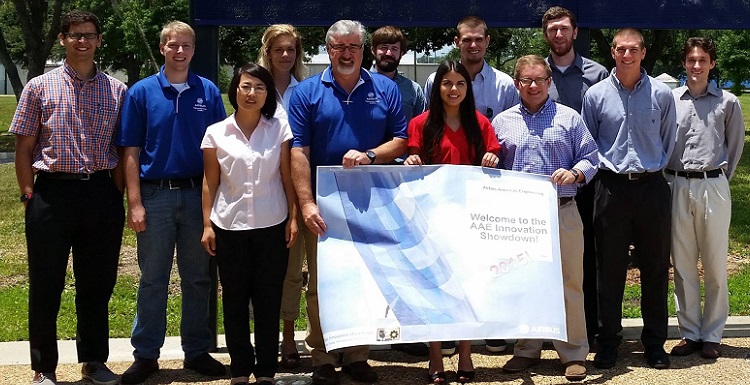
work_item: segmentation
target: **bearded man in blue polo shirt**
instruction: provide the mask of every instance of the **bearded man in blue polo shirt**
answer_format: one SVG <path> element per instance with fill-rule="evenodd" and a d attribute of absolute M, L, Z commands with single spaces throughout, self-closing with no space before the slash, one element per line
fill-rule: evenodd
<path fill-rule="evenodd" d="M 121 384 L 138 384 L 159 369 L 157 361 L 166 334 L 166 311 L 170 273 L 176 248 L 182 295 L 181 341 L 185 357 L 184 366 L 205 375 L 223 376 L 225 367 L 208 354 L 211 337 L 209 326 L 209 300 L 211 285 L 209 273 L 209 256 L 200 245 L 203 229 L 201 201 L 203 165 L 200 143 L 208 126 L 227 117 L 218 87 L 208 80 L 190 72 L 189 65 L 194 53 L 195 34 L 190 26 L 179 21 L 166 24 L 161 33 L 160 51 L 165 56 L 165 64 L 158 73 L 136 83 L 128 92 L 122 112 L 122 129 L 117 138 L 117 144 L 123 147 L 128 206 L 128 226 L 137 233 L 138 260 L 141 276 L 137 302 L 137 309 L 131 340 L 134 350 L 135 363 L 122 375 Z"/>
<path fill-rule="evenodd" d="M 292 153 L 292 174 L 304 222 L 303 234 L 306 243 L 316 243 L 316 235 L 325 235 L 326 225 L 318 210 L 313 192 L 315 170 L 317 166 L 340 165 L 349 168 L 363 165 L 388 163 L 406 151 L 406 120 L 401 107 L 402 101 L 396 83 L 386 77 L 361 68 L 366 31 L 360 22 L 342 19 L 331 26 L 326 35 L 326 47 L 332 64 L 319 75 L 308 78 L 297 86 L 289 104 L 289 121 L 294 135 Z M 311 348 L 313 364 L 313 384 L 335 385 L 340 383 L 335 367 L 339 351 L 326 352 L 320 325 L 317 292 L 317 252 L 307 255 L 310 278 L 307 294 L 308 334 L 306 341 Z M 367 363 L 369 346 L 343 348 L 343 370 L 357 382 L 377 382 L 377 375 Z"/>

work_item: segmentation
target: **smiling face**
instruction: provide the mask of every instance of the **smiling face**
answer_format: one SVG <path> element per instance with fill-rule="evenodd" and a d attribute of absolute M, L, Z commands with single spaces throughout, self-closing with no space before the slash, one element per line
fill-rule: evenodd
<path fill-rule="evenodd" d="M 461 54 L 461 62 L 465 64 L 477 64 L 483 62 L 487 48 L 488 48 L 490 39 L 489 35 L 485 35 L 483 26 L 470 27 L 465 25 L 459 29 L 459 35 L 454 40 L 454 42 L 459 49 Z"/>
<path fill-rule="evenodd" d="M 630 34 L 625 34 L 615 38 L 614 45 L 611 49 L 611 54 L 616 63 L 616 68 L 618 72 L 631 71 L 640 71 L 641 62 L 645 58 L 646 50 L 639 38 L 637 36 Z"/>
<path fill-rule="evenodd" d="M 358 71 L 362 64 L 363 56 L 363 43 L 359 34 L 351 34 L 342 36 L 333 36 L 327 47 L 329 57 L 334 74 L 338 74 L 346 76 L 351 75 Z"/>
<path fill-rule="evenodd" d="M 295 62 L 297 54 L 296 49 L 296 41 L 294 37 L 290 35 L 280 35 L 274 39 L 273 43 L 270 45 L 268 55 L 272 66 L 275 71 L 291 72 Z"/>
<path fill-rule="evenodd" d="M 715 60 L 711 60 L 710 55 L 700 47 L 693 47 L 687 54 L 682 66 L 685 68 L 689 83 L 698 84 L 703 84 L 707 83 L 710 70 L 714 68 L 716 63 Z"/>
<path fill-rule="evenodd" d="M 160 51 L 165 58 L 165 66 L 168 70 L 178 72 L 187 71 L 190 63 L 194 54 L 194 41 L 192 35 L 185 33 L 172 32 L 169 36 L 165 43 L 160 43 Z"/>
<path fill-rule="evenodd" d="M 549 86 L 551 81 L 547 72 L 544 66 L 537 64 L 532 64 L 521 68 L 516 79 L 514 81 L 516 87 L 519 91 L 520 97 L 523 104 L 529 111 L 534 112 L 538 111 L 547 100 Z M 530 82 L 530 84 L 525 84 Z"/>
<path fill-rule="evenodd" d="M 573 43 L 577 36 L 577 28 L 573 28 L 570 18 L 566 16 L 556 19 L 550 20 L 547 25 L 547 28 L 544 35 L 552 53 L 558 56 L 563 56 L 570 52 L 573 46 Z"/>
<path fill-rule="evenodd" d="M 440 83 L 440 96 L 446 108 L 453 107 L 459 107 L 462 101 L 465 99 L 467 91 L 467 80 L 459 73 L 455 71 L 448 71 L 443 77 Z"/>
<path fill-rule="evenodd" d="M 71 25 L 67 34 L 62 33 L 58 35 L 61 46 L 65 47 L 66 55 L 67 60 L 78 62 L 92 62 L 94 58 L 96 49 L 101 46 L 102 36 L 97 33 L 96 26 L 89 21 L 84 23 Z M 96 36 L 94 39 L 87 39 L 84 35 L 92 34 Z M 77 40 L 71 36 L 80 36 Z"/>
<path fill-rule="evenodd" d="M 237 89 L 237 101 L 238 113 L 260 111 L 265 104 L 268 90 L 264 82 L 256 77 L 242 73 Z"/>

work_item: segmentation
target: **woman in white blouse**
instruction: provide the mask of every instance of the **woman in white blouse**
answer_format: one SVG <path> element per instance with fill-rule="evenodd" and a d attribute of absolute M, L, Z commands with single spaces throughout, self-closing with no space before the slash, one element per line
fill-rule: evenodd
<path fill-rule="evenodd" d="M 290 152 L 291 130 L 286 120 L 273 117 L 277 103 L 273 78 L 265 68 L 249 62 L 237 71 L 230 84 L 229 99 L 236 112 L 224 120 L 208 127 L 201 146 L 204 152 L 203 216 L 204 220 L 203 247 L 212 255 L 216 256 L 223 293 L 224 324 L 227 345 L 230 357 L 231 384 L 248 384 L 250 375 L 254 374 L 258 384 L 272 384 L 278 366 L 279 318 L 283 282 L 287 267 L 288 249 L 297 238 L 296 197 L 291 179 Z M 248 303 L 253 304 L 255 325 L 255 350 L 250 341 Z"/>
<path fill-rule="evenodd" d="M 307 69 L 303 61 L 302 39 L 299 33 L 294 26 L 287 24 L 273 24 L 266 29 L 261 40 L 262 46 L 259 52 L 258 63 L 270 71 L 274 79 L 278 104 L 275 116 L 279 118 L 287 118 L 286 110 L 294 88 L 307 74 Z M 283 322 L 283 337 L 281 347 L 281 366 L 290 369 L 299 366 L 300 358 L 294 337 L 295 320 L 300 316 L 300 301 L 303 284 L 302 269 L 305 256 L 305 247 L 316 247 L 316 245 L 306 245 L 301 237 L 290 250 L 288 267 L 284 283 L 281 311 L 281 318 Z M 305 226 L 300 221 L 297 226 Z"/>

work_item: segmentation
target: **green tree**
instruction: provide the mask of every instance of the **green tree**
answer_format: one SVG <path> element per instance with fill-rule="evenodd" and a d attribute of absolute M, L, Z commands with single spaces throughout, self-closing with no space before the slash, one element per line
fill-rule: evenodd
<path fill-rule="evenodd" d="M 0 50 L 0 60 L 8 71 L 8 75 L 17 99 L 19 98 L 22 90 L 22 83 L 14 63 L 19 63 L 28 68 L 27 81 L 43 73 L 47 59 L 58 38 L 61 14 L 66 1 L 62 0 L 12 0 L 13 8 L 6 2 L 2 3 L 0 19 L 4 22 L 0 25 L 0 42 L 2 46 Z M 22 40 L 22 45 L 15 43 Z M 7 33 L 10 38 L 5 38 Z"/>
<path fill-rule="evenodd" d="M 741 94 L 744 88 L 742 83 L 750 79 L 750 30 L 738 30 L 734 31 L 724 31 L 718 38 L 716 42 L 718 54 L 717 65 L 721 79 L 733 82 L 731 92 L 737 95 Z"/>

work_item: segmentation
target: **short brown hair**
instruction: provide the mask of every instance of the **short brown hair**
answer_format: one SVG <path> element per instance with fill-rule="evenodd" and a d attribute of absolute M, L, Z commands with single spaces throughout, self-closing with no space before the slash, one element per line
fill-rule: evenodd
<path fill-rule="evenodd" d="M 644 38 L 640 31 L 634 28 L 624 28 L 617 31 L 613 37 L 611 44 L 611 48 L 616 48 L 616 41 L 619 37 L 623 37 L 627 36 L 636 37 L 639 41 L 638 43 L 641 49 L 645 48 Z"/>
<path fill-rule="evenodd" d="M 546 60 L 540 56 L 536 55 L 526 55 L 518 58 L 515 65 L 514 76 L 515 79 L 520 79 L 520 74 L 522 70 L 526 67 L 537 65 L 540 65 L 544 67 L 547 75 L 549 77 L 553 74 L 550 67 Z"/>
<path fill-rule="evenodd" d="M 483 32 L 484 36 L 488 36 L 488 28 L 485 22 L 480 18 L 476 16 L 467 16 L 462 18 L 457 25 L 456 30 L 456 37 L 460 38 L 460 29 L 463 27 L 475 28 L 480 26 L 483 28 Z"/>
<path fill-rule="evenodd" d="M 565 17 L 569 17 L 573 29 L 577 28 L 577 23 L 575 15 L 569 10 L 565 8 L 557 6 L 553 6 L 546 11 L 542 17 L 542 22 L 543 32 L 546 32 L 547 25 L 549 21 Z"/>
<path fill-rule="evenodd" d="M 372 46 L 373 48 L 380 44 L 391 44 L 400 43 L 402 53 L 407 50 L 407 40 L 402 32 L 399 28 L 392 26 L 384 26 L 377 29 L 371 36 Z"/>
<path fill-rule="evenodd" d="M 681 51 L 681 62 L 684 64 L 690 51 L 696 47 L 700 48 L 709 55 L 711 61 L 716 61 L 717 54 L 716 53 L 716 46 L 714 42 L 711 38 L 703 37 L 691 37 L 686 40 Z"/>

